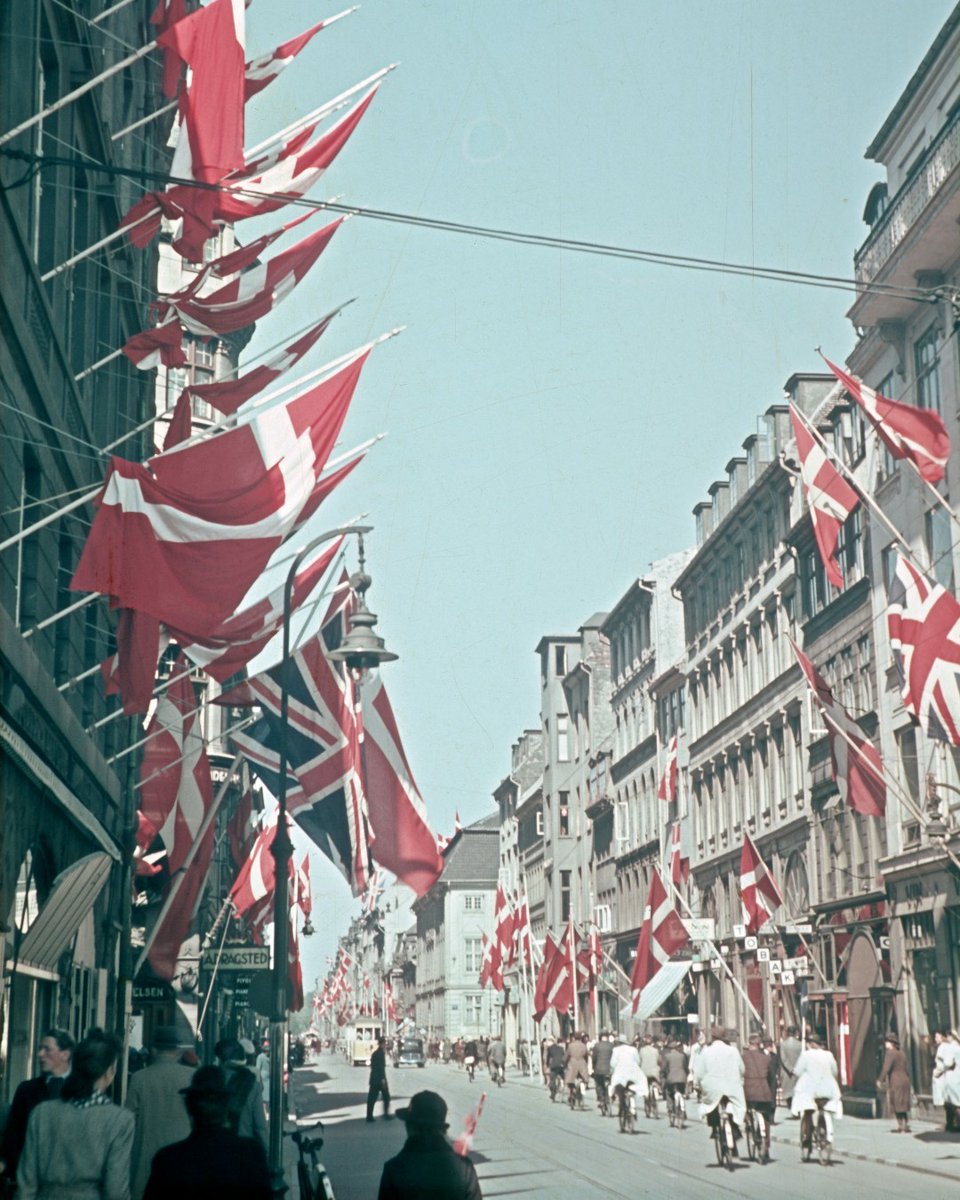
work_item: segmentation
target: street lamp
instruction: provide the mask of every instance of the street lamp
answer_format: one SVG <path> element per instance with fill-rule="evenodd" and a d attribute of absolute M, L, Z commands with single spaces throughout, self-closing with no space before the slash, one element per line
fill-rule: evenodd
<path fill-rule="evenodd" d="M 351 525 L 330 530 L 315 538 L 296 555 L 288 571 L 284 587 L 280 685 L 278 789 L 278 817 L 276 834 L 270 849 L 275 863 L 273 997 L 270 1032 L 271 1061 L 270 1066 L 269 1156 L 273 1190 L 276 1196 L 283 1196 L 287 1190 L 283 1170 L 283 1082 L 288 993 L 289 918 L 288 872 L 293 850 L 287 827 L 287 745 L 289 706 L 286 667 L 290 657 L 290 620 L 294 583 L 302 561 L 318 546 L 334 537 L 355 534 L 359 540 L 359 571 L 350 577 L 350 584 L 359 596 L 359 604 L 340 646 L 328 655 L 333 661 L 343 663 L 348 671 L 357 672 L 375 668 L 381 663 L 396 660 L 398 656 L 386 649 L 383 640 L 373 631 L 377 618 L 366 606 L 365 594 L 373 581 L 365 571 L 363 535 L 372 531 L 370 526 Z"/>

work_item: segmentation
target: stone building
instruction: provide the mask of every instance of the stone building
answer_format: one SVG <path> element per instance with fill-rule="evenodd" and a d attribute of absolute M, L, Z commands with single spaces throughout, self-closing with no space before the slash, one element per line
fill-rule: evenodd
<path fill-rule="evenodd" d="M 446 864 L 439 880 L 412 904 L 417 926 L 416 979 L 416 1026 L 429 1039 L 489 1035 L 501 1028 L 500 994 L 479 986 L 482 935 L 491 936 L 499 866 L 499 816 L 493 814 L 458 831 L 442 854 Z"/>
<path fill-rule="evenodd" d="M 0 817 L 4 832 L 0 862 L 0 960 L 3 964 L 0 1102 L 8 1100 L 18 1081 L 33 1073 L 36 1041 L 43 1026 L 56 1023 L 78 1033 L 96 1022 L 122 1027 L 128 957 L 130 880 L 127 851 L 135 823 L 134 754 L 110 764 L 115 751 L 135 740 L 133 721 L 120 719 L 98 724 L 117 703 L 105 699 L 98 671 L 78 678 L 113 651 L 113 620 L 104 601 L 81 602 L 68 588 L 91 518 L 87 504 L 14 541 L 40 519 L 96 489 L 103 479 L 107 445 L 132 460 L 146 456 L 150 437 L 128 434 L 153 414 L 153 381 L 120 358 L 90 376 L 84 371 L 144 325 L 143 297 L 153 293 L 157 256 L 116 243 L 109 261 L 100 253 L 56 274 L 65 260 L 114 231 L 141 189 L 124 170 L 165 171 L 169 162 L 158 123 L 114 140 L 113 136 L 160 104 L 160 65 L 146 57 L 17 136 L 3 148 L 29 157 L 0 159 L 0 368 L 4 467 L 0 477 Z M 110 38 L 87 21 L 103 7 L 88 0 L 60 6 L 27 0 L 0 9 L 0 132 L 9 130 L 127 54 L 126 47 L 150 41 L 146 6 L 130 6 L 111 17 Z M 66 165 L 40 165 L 29 156 L 68 158 Z"/>
<path fill-rule="evenodd" d="M 956 434 L 960 405 L 960 362 L 957 339 L 960 266 L 960 7 L 955 7 L 865 153 L 884 173 L 870 192 L 863 217 L 871 230 L 853 258 L 859 293 L 848 314 L 859 338 L 848 360 L 849 369 L 882 394 L 939 412 L 953 441 L 946 476 L 936 489 L 924 485 L 909 463 L 893 461 L 871 434 L 868 443 L 876 501 L 937 582 L 956 594 L 958 555 L 955 521 L 934 495 L 935 490 L 956 509 L 960 488 L 960 456 Z M 895 557 L 890 531 L 872 519 L 868 573 L 872 592 L 878 685 L 877 703 L 882 757 L 900 783 L 890 790 L 881 870 L 890 921 L 891 979 L 876 980 L 871 1018 L 877 1031 L 898 1027 L 912 1067 L 915 1090 L 929 1095 L 932 1031 L 960 1022 L 960 874 L 949 862 L 946 847 L 960 851 L 960 779 L 955 748 L 931 740 L 903 709 L 888 642 L 884 616 Z M 900 285 L 907 292 L 892 292 L 883 285 Z"/>

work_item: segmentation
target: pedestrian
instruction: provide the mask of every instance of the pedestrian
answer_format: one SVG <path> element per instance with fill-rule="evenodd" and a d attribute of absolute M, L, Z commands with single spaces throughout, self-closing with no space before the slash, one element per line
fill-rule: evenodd
<path fill-rule="evenodd" d="M 366 1117 L 367 1122 L 372 1122 L 374 1118 L 373 1113 L 376 1100 L 378 1095 L 382 1097 L 384 1119 L 390 1119 L 390 1094 L 386 1077 L 386 1065 L 385 1040 L 381 1035 L 377 1040 L 377 1046 L 371 1055 Z"/>
<path fill-rule="evenodd" d="M 891 1132 L 898 1133 L 910 1133 L 909 1114 L 911 1091 L 911 1083 L 906 1058 L 900 1047 L 898 1038 L 891 1033 L 885 1036 L 885 1054 L 878 1081 L 878 1087 L 887 1089 L 888 1107 L 897 1117 L 897 1127 Z"/>
<path fill-rule="evenodd" d="M 441 1096 L 431 1091 L 421 1091 L 412 1097 L 408 1106 L 398 1110 L 397 1115 L 405 1122 L 407 1139 L 399 1154 L 384 1164 L 377 1200 L 483 1200 L 475 1168 L 469 1159 L 456 1153 L 445 1136 L 447 1128 L 447 1106 Z"/>
<path fill-rule="evenodd" d="M 19 1084 L 14 1094 L 0 1144 L 0 1184 L 5 1179 L 11 1181 L 16 1178 L 19 1159 L 23 1149 L 29 1117 L 36 1106 L 42 1102 L 60 1097 L 63 1084 L 70 1071 L 71 1059 L 75 1044 L 73 1037 L 66 1030 L 50 1029 L 41 1037 L 37 1052 L 40 1075 Z"/>
<path fill-rule="evenodd" d="M 134 1116 L 135 1130 L 131 1158 L 131 1200 L 142 1200 L 153 1157 L 160 1148 L 180 1140 L 189 1134 L 190 1126 L 181 1096 L 181 1090 L 188 1085 L 195 1069 L 179 1062 L 182 1051 L 181 1038 L 174 1026 L 159 1026 L 152 1037 L 153 1063 L 130 1078 L 126 1106 Z"/>
<path fill-rule="evenodd" d="M 960 1109 L 960 1037 L 954 1032 L 944 1030 L 935 1034 L 937 1044 L 932 1081 L 932 1097 L 934 1105 L 943 1105 L 945 1116 L 945 1132 L 960 1132 L 960 1121 L 958 1121 L 958 1109 Z"/>
<path fill-rule="evenodd" d="M 233 1038 L 220 1039 L 215 1048 L 215 1054 L 224 1073 L 228 1095 L 228 1125 L 232 1132 L 243 1138 L 256 1138 L 267 1152 L 269 1145 L 269 1135 L 264 1113 L 264 1104 L 262 1088 L 256 1073 L 247 1066 L 245 1050 L 241 1042 Z"/>
<path fill-rule="evenodd" d="M 566 1051 L 564 1063 L 565 1069 L 564 1081 L 568 1088 L 576 1085 L 578 1080 L 582 1082 L 584 1090 L 589 1082 L 589 1058 L 586 1034 L 575 1035 L 570 1038 Z"/>
<path fill-rule="evenodd" d="M 255 1070 L 261 1084 L 261 1088 L 264 1099 L 265 1106 L 269 1111 L 271 1084 L 271 1060 L 269 1040 L 265 1039 L 262 1043 L 262 1048 L 255 1061 Z"/>
<path fill-rule="evenodd" d="M 207 1066 L 197 1070 L 183 1093 L 182 1103 L 188 1115 L 191 1130 L 186 1138 L 160 1150 L 154 1159 L 143 1200 L 215 1200 L 219 1197 L 228 1197 L 232 1200 L 271 1200 L 272 1188 L 266 1155 L 258 1140 L 236 1136 L 229 1128 L 228 1106 L 229 1100 L 224 1072 L 219 1067 Z"/>
<path fill-rule="evenodd" d="M 109 1091 L 115 1076 L 122 1046 L 118 1039 L 95 1028 L 77 1045 L 58 1100 L 40 1104 L 31 1112 L 17 1175 L 17 1200 L 128 1200 L 130 1193 L 130 1160 L 135 1124 L 133 1114 L 113 1104 Z"/>
<path fill-rule="evenodd" d="M 798 1035 L 798 1029 L 794 1026 L 787 1026 L 786 1035 L 781 1041 L 778 1050 L 778 1055 L 781 1071 L 780 1086 L 782 1098 L 785 1106 L 792 1109 L 792 1100 L 796 1084 L 795 1069 L 803 1047 Z M 795 1119 L 800 1118 L 794 1113 Z"/>

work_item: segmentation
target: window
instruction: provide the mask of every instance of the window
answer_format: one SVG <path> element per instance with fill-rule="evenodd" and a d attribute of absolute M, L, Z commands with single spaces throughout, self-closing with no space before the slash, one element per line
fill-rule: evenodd
<path fill-rule="evenodd" d="M 479 974 L 482 962 L 481 938 L 467 937 L 464 942 L 464 968 L 466 972 L 472 974 L 474 973 Z"/>
<path fill-rule="evenodd" d="M 953 592 L 955 581 L 952 542 L 949 514 L 943 506 L 937 505 L 925 514 L 925 542 L 931 572 L 937 581 L 949 591 Z"/>
<path fill-rule="evenodd" d="M 917 754 L 916 732 L 914 726 L 907 726 L 896 733 L 901 772 L 901 777 L 910 795 L 915 802 L 919 800 L 919 778 Z"/>
<path fill-rule="evenodd" d="M 567 762 L 570 758 L 569 733 L 569 717 L 565 714 L 558 714 L 557 719 L 557 759 L 561 762 Z"/>
<path fill-rule="evenodd" d="M 896 470 L 897 462 L 879 436 L 875 434 L 880 458 L 877 467 L 878 481 L 882 481 L 892 475 Z M 876 389 L 876 393 L 888 399 L 894 399 L 894 377 L 892 372 L 885 376 Z"/>
<path fill-rule="evenodd" d="M 482 993 L 467 993 L 464 997 L 464 1001 L 465 1023 L 469 1026 L 479 1027 L 482 1019 L 483 1003 Z"/>
<path fill-rule="evenodd" d="M 483 907 L 483 895 L 473 895 L 469 894 L 464 896 L 464 908 L 468 911 L 482 911 Z"/>
<path fill-rule="evenodd" d="M 569 792 L 559 792 L 558 814 L 559 818 L 559 837 L 570 837 L 570 823 Z"/>
<path fill-rule="evenodd" d="M 554 645 L 554 667 L 556 676 L 562 676 L 566 674 L 566 648 L 562 645 Z"/>
<path fill-rule="evenodd" d="M 560 917 L 561 923 L 565 923 L 570 919 L 571 899 L 571 870 L 561 870 L 560 874 L 561 888 L 561 913 Z"/>
<path fill-rule="evenodd" d="M 933 326 L 914 344 L 914 363 L 916 402 L 919 407 L 929 409 L 942 415 L 941 404 L 939 366 L 939 348 L 940 334 L 937 326 Z"/>

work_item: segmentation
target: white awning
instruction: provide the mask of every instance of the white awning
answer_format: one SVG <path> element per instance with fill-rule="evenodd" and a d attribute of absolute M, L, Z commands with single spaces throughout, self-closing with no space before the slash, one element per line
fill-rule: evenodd
<path fill-rule="evenodd" d="M 77 861 L 57 876 L 47 899 L 23 939 L 17 955 L 18 962 L 51 972 L 56 971 L 59 959 L 77 933 L 86 916 L 90 913 L 109 877 L 112 864 L 112 857 L 104 852 L 95 852 Z"/>
<path fill-rule="evenodd" d="M 692 968 L 692 960 L 680 960 L 666 963 L 657 973 L 649 984 L 641 991 L 640 1000 L 636 1014 L 632 1013 L 632 1002 L 625 1005 L 620 1012 L 621 1017 L 642 1021 L 653 1015 L 673 993 Z"/>

